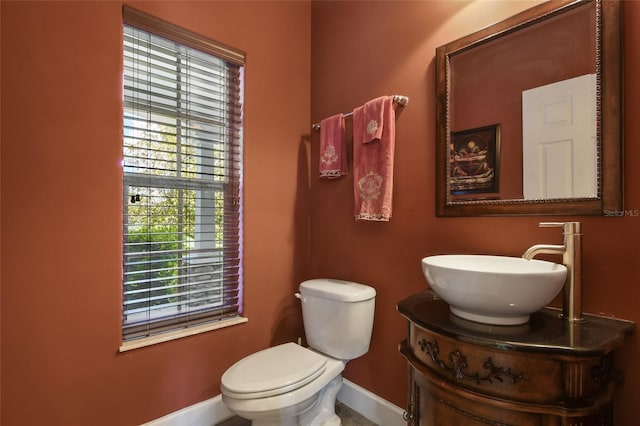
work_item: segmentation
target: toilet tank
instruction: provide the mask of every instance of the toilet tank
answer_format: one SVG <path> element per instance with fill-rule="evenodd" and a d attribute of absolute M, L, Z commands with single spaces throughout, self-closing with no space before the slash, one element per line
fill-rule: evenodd
<path fill-rule="evenodd" d="M 354 359 L 368 352 L 372 332 L 376 292 L 373 288 L 365 285 L 347 281 L 331 279 L 313 279 L 301 283 L 299 289 L 300 293 L 295 295 L 301 299 L 304 326 L 307 342 L 310 347 L 334 358 L 345 360 Z"/>

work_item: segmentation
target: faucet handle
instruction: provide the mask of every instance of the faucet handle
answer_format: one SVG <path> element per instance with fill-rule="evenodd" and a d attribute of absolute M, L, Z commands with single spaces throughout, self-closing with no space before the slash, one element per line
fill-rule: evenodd
<path fill-rule="evenodd" d="M 563 227 L 563 234 L 577 234 L 581 233 L 581 222 L 540 222 L 538 227 Z"/>
<path fill-rule="evenodd" d="M 564 227 L 565 223 L 563 222 L 540 222 L 539 225 L 539 227 Z"/>

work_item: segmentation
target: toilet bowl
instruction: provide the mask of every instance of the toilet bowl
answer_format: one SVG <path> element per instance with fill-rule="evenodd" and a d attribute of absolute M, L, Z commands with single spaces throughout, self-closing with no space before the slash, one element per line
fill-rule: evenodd
<path fill-rule="evenodd" d="M 335 415 L 334 404 L 337 393 L 342 385 L 341 373 L 344 369 L 346 362 L 342 360 L 337 360 L 293 343 L 287 343 L 255 353 L 236 363 L 224 373 L 222 381 L 222 400 L 228 408 L 241 417 L 252 420 L 252 425 L 268 426 L 321 425 L 340 425 L 339 419 L 332 419 Z"/>
<path fill-rule="evenodd" d="M 294 343 L 287 343 L 259 351 L 235 363 L 223 375 L 221 381 L 222 400 L 229 409 L 241 417 L 252 420 L 252 426 L 340 426 L 340 419 L 335 413 L 336 396 L 342 385 L 342 373 L 347 362 L 368 352 L 373 323 L 375 290 L 369 286 L 341 280 L 317 279 L 303 282 L 296 296 L 301 300 L 305 332 L 310 347 L 306 348 Z"/>

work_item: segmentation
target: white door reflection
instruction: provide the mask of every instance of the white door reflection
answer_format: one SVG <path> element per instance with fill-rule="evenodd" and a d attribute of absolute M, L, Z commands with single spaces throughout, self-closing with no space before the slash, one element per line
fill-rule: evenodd
<path fill-rule="evenodd" d="M 592 198 L 597 197 L 597 142 L 596 115 L 596 74 L 588 74 L 582 76 L 523 91 L 522 95 L 523 127 L 523 194 L 525 199 Z"/>

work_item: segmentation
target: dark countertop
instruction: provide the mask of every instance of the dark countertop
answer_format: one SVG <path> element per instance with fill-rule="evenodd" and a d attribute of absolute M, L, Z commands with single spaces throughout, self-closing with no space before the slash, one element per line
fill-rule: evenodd
<path fill-rule="evenodd" d="M 464 342 L 496 349 L 564 355 L 580 355 L 589 356 L 605 354 L 622 345 L 625 336 L 634 332 L 635 323 L 630 321 L 588 314 L 584 314 L 585 323 L 571 324 L 560 318 L 561 310 L 547 307 L 531 315 L 529 323 L 516 326 L 488 325 L 474 322 L 457 317 L 449 311 L 449 305 L 437 297 L 430 289 L 425 292 L 408 297 L 397 305 L 397 310 L 410 321 L 421 327 Z"/>

